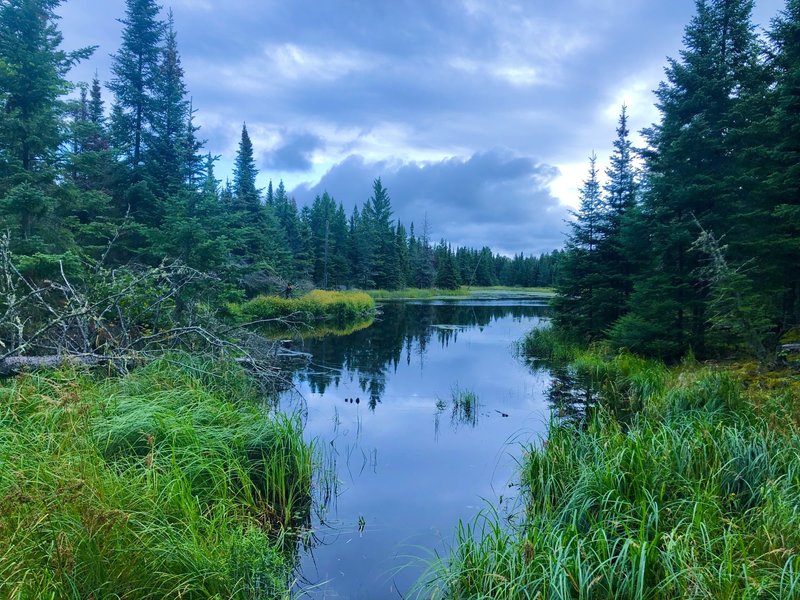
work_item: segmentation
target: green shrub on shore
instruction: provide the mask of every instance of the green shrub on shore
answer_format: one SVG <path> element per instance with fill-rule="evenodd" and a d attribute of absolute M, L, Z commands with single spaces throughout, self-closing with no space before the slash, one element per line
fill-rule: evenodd
<path fill-rule="evenodd" d="M 617 598 L 642 599 L 699 598 L 800 598 L 800 436 L 796 431 L 776 432 L 752 411 L 745 398 L 742 383 L 725 371 L 689 364 L 672 369 L 629 355 L 612 356 L 596 351 L 577 354 L 570 368 L 594 380 L 605 407 L 595 412 L 584 429 L 552 422 L 545 443 L 526 447 L 521 467 L 521 516 L 512 526 L 492 507 L 473 522 L 460 525 L 450 559 L 436 563 L 420 587 L 428 598 Z M 614 404 L 622 401 L 634 409 L 625 423 L 614 418 Z"/>
<path fill-rule="evenodd" d="M 285 530 L 307 521 L 311 483 L 311 450 L 302 440 L 299 426 L 293 419 L 275 417 L 254 406 L 255 391 L 236 367 L 187 360 L 181 367 L 168 360 L 160 360 L 124 378 L 99 383 L 72 370 L 23 376 L 0 386 L 0 578 L 0 598 L 287 598 L 293 570 L 292 542 L 285 540 Z"/>
<path fill-rule="evenodd" d="M 229 305 L 228 312 L 241 320 L 250 321 L 277 319 L 286 319 L 299 324 L 313 324 L 317 322 L 329 320 L 339 323 L 361 320 L 375 314 L 375 302 L 367 293 L 356 291 L 342 292 L 319 290 L 314 290 L 298 298 L 283 298 L 275 296 L 260 296 L 240 305 Z"/>
<path fill-rule="evenodd" d="M 579 354 L 580 348 L 574 341 L 569 339 L 554 327 L 547 326 L 532 330 L 524 339 L 522 343 L 522 348 L 524 355 L 535 361 L 544 361 L 567 362 L 571 361 Z"/>

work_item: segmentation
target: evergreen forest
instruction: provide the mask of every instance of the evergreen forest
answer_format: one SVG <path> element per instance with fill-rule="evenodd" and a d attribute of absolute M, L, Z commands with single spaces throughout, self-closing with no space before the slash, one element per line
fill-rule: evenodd
<path fill-rule="evenodd" d="M 774 362 L 782 338 L 800 323 L 800 69 L 800 2 L 790 0 L 764 35 L 751 22 L 752 1 L 697 1 L 697 12 L 685 31 L 682 54 L 668 62 L 665 79 L 655 92 L 661 120 L 643 131 L 646 147 L 632 147 L 626 107 L 622 106 L 604 186 L 600 182 L 597 158 L 592 154 L 580 193 L 580 206 L 571 222 L 554 305 L 556 326 L 571 339 L 586 342 L 608 340 L 614 347 L 673 361 L 690 352 L 701 358 L 746 354 L 767 363 Z"/>
<path fill-rule="evenodd" d="M 197 112 L 184 81 L 176 25 L 170 12 L 164 21 L 155 0 L 127 0 L 120 46 L 113 55 L 110 81 L 71 82 L 68 71 L 79 61 L 91 61 L 95 47 L 65 53 L 55 12 L 60 1 L 3 1 L 0 36 L 0 227 L 6 234 L 6 246 L 30 278 L 52 278 L 61 264 L 74 277 L 83 277 L 89 265 L 101 262 L 106 268 L 159 265 L 166 259 L 214 276 L 231 297 L 282 292 L 289 281 L 304 289 L 436 287 L 454 289 L 462 285 L 551 286 L 557 275 L 560 253 L 506 257 L 485 248 L 452 247 L 446 240 L 431 240 L 424 214 L 416 223 L 404 224 L 393 218 L 392 199 L 377 173 L 372 191 L 364 189 L 364 202 L 357 198 L 351 215 L 326 192 L 300 208 L 281 182 L 260 190 L 255 182 L 259 172 L 247 126 L 243 123 L 231 181 L 220 182 L 213 171 L 218 157 L 205 152 L 201 129 L 194 123 Z"/>

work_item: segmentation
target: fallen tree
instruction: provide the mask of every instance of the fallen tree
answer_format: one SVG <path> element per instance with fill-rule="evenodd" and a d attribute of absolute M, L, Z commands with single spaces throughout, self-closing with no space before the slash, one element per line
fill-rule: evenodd
<path fill-rule="evenodd" d="M 238 361 L 269 387 L 285 387 L 280 363 L 285 357 L 304 358 L 284 348 L 279 341 L 270 340 L 252 331 L 254 324 L 275 323 L 290 328 L 295 324 L 292 316 L 231 325 L 218 320 L 213 309 L 221 284 L 215 276 L 192 269 L 176 261 L 166 261 L 157 266 L 130 265 L 111 269 L 100 263 L 82 262 L 77 275 L 69 273 L 62 260 L 54 259 L 54 276 L 37 278 L 24 274 L 16 264 L 9 247 L 8 234 L 0 238 L 0 376 L 12 376 L 27 370 L 73 364 L 92 366 L 104 365 L 120 372 L 150 361 L 166 352 L 182 351 L 207 354 Z"/>

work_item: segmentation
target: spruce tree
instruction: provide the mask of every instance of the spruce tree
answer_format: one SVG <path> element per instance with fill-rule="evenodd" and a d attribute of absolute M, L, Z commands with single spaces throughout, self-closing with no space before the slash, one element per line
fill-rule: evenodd
<path fill-rule="evenodd" d="M 191 145 L 194 131 L 190 131 L 192 114 L 184 81 L 184 76 L 177 45 L 177 38 L 172 11 L 168 13 L 164 46 L 161 50 L 159 63 L 153 81 L 151 104 L 150 127 L 142 133 L 147 149 L 146 157 L 147 175 L 151 180 L 158 196 L 165 197 L 176 194 L 186 189 L 195 169 L 195 155 L 197 148 L 193 148 L 187 153 L 187 147 Z"/>
<path fill-rule="evenodd" d="M 121 48 L 112 57 L 112 78 L 107 87 L 116 95 L 112 115 L 112 130 L 115 144 L 124 152 L 132 169 L 137 172 L 144 159 L 144 138 L 153 116 L 153 97 L 157 82 L 161 52 L 161 44 L 164 34 L 164 24 L 158 18 L 160 8 L 154 0 L 126 0 L 126 17 L 119 21 L 124 25 Z"/>
<path fill-rule="evenodd" d="M 656 90 L 662 121 L 644 132 L 648 142 L 646 161 L 650 181 L 641 216 L 647 219 L 646 227 L 652 246 L 650 264 L 637 282 L 629 303 L 631 314 L 615 331 L 614 337 L 617 342 L 642 351 L 658 348 L 658 353 L 674 357 L 690 348 L 701 355 L 706 348 L 708 288 L 698 275 L 704 259 L 692 246 L 700 232 L 693 221 L 696 217 L 704 228 L 718 236 L 726 234 L 736 226 L 737 209 L 747 201 L 740 177 L 741 157 L 747 153 L 736 133 L 742 128 L 740 107 L 754 86 L 759 47 L 750 20 L 751 0 L 698 0 L 696 14 L 686 29 L 680 60 L 670 59 L 666 79 Z"/>
<path fill-rule="evenodd" d="M 370 259 L 371 277 L 376 287 L 384 289 L 397 289 L 400 285 L 401 276 L 398 263 L 394 229 L 391 219 L 392 211 L 390 198 L 387 189 L 383 186 L 380 177 L 373 181 L 373 193 L 364 207 L 363 214 L 367 222 Z"/>
<path fill-rule="evenodd" d="M 773 145 L 768 157 L 764 196 L 764 220 L 772 226 L 771 235 L 772 243 L 762 248 L 770 254 L 761 260 L 775 267 L 769 278 L 761 285 L 776 290 L 776 328 L 779 333 L 800 325 L 800 217 L 800 0 L 787 0 L 786 7 L 773 22 L 770 34 L 772 57 L 770 64 L 775 84 L 768 98 L 772 111 L 762 125 Z"/>
<path fill-rule="evenodd" d="M 260 205 L 260 195 L 256 183 L 258 171 L 255 163 L 253 146 L 245 124 L 243 124 L 240 142 L 234 165 L 233 180 L 233 192 L 235 209 L 257 212 Z"/>
<path fill-rule="evenodd" d="M 557 287 L 557 295 L 553 302 L 555 313 L 554 321 L 564 331 L 577 338 L 592 340 L 600 336 L 604 325 L 599 307 L 597 291 L 603 280 L 601 258 L 598 250 L 603 240 L 602 224 L 604 219 L 603 206 L 596 164 L 596 154 L 590 156 L 589 172 L 580 192 L 580 207 L 573 215 L 574 219 L 569 222 L 570 232 L 568 236 L 560 281 Z"/>
<path fill-rule="evenodd" d="M 55 12 L 61 0 L 8 0 L 0 4 L 0 193 L 8 190 L 2 188 L 2 179 L 23 171 L 28 174 L 45 171 L 53 167 L 57 157 L 57 151 L 64 138 L 62 120 L 66 107 L 62 97 L 70 88 L 65 75 L 75 63 L 90 56 L 95 48 L 86 48 L 70 53 L 61 49 L 62 36 L 56 25 L 57 17 Z"/>
<path fill-rule="evenodd" d="M 442 239 L 434 251 L 434 255 L 436 263 L 436 269 L 435 284 L 437 288 L 446 289 L 457 289 L 460 285 L 460 280 L 457 270 L 455 257 L 451 248 Z"/>
<path fill-rule="evenodd" d="M 628 299 L 632 290 L 633 263 L 630 249 L 626 245 L 627 238 L 624 229 L 629 227 L 630 217 L 635 207 L 637 194 L 637 184 L 632 145 L 629 136 L 627 109 L 623 106 L 620 114 L 609 167 L 606 171 L 607 181 L 603 191 L 601 214 L 598 228 L 600 236 L 597 247 L 597 263 L 600 270 L 598 281 L 593 291 L 598 330 L 604 331 L 626 312 Z"/>

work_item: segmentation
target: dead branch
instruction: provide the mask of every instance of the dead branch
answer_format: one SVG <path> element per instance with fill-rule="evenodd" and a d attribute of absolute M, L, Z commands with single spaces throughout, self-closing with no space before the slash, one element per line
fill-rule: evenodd
<path fill-rule="evenodd" d="M 302 354 L 284 351 L 279 343 L 253 332 L 249 327 L 268 323 L 291 327 L 294 319 L 270 319 L 234 326 L 217 321 L 195 298 L 216 285 L 216 278 L 176 262 L 164 262 L 156 267 L 129 266 L 110 270 L 101 264 L 87 264 L 83 278 L 71 278 L 60 263 L 58 280 L 37 282 L 25 277 L 15 265 L 6 234 L 0 237 L 0 377 L 13 375 L 26 370 L 70 364 L 93 366 L 110 365 L 122 372 L 130 366 L 148 362 L 167 352 L 183 351 L 227 358 L 245 366 L 268 388 L 284 387 L 288 384 L 282 364 L 287 360 L 307 359 Z"/>

